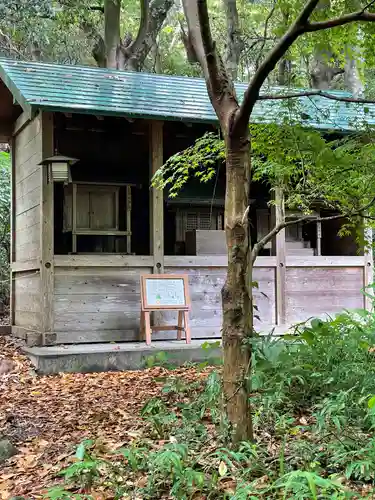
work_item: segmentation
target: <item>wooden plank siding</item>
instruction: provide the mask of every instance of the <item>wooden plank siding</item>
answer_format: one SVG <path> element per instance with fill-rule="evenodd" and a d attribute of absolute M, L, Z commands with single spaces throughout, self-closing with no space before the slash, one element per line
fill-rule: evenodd
<path fill-rule="evenodd" d="M 122 267 L 55 267 L 54 322 L 57 343 L 72 343 L 138 340 L 140 310 L 140 273 L 150 273 L 153 268 L 149 267 L 140 268 Z"/>
<path fill-rule="evenodd" d="M 12 153 L 14 157 L 14 164 L 12 170 L 12 306 L 11 322 L 13 335 L 22 337 L 29 344 L 33 342 L 39 343 L 39 333 L 42 327 L 41 286 L 39 266 L 40 250 L 40 214 L 41 192 L 41 167 L 39 163 L 42 159 L 42 137 L 41 116 L 37 117 L 15 130 L 12 140 Z"/>
<path fill-rule="evenodd" d="M 57 343 L 103 342 L 112 341 L 130 341 L 139 340 L 140 299 L 140 274 L 152 272 L 152 262 L 139 266 L 55 267 L 54 322 Z M 313 316 L 320 316 L 337 313 L 345 309 L 359 308 L 364 306 L 364 298 L 361 292 L 363 284 L 363 266 L 359 266 L 357 257 L 352 258 L 358 265 L 345 267 L 329 265 L 318 267 L 310 267 L 302 266 L 286 268 L 286 325 L 306 320 Z M 224 283 L 226 272 L 226 266 L 184 266 L 165 266 L 165 274 L 187 273 L 189 277 L 189 286 L 192 308 L 190 315 L 192 338 L 220 338 L 222 317 L 221 312 L 221 289 Z M 255 302 L 258 308 L 255 324 L 258 331 L 268 332 L 276 323 L 276 266 L 254 267 L 254 280 L 258 282 L 259 288 L 255 290 Z M 163 313 L 157 323 L 176 324 L 176 316 L 173 312 Z M 154 340 L 175 338 L 175 332 L 156 332 L 152 335 Z"/>
<path fill-rule="evenodd" d="M 20 327 L 26 328 L 26 329 L 39 331 L 41 323 L 40 281 L 40 276 L 39 271 L 24 271 L 24 272 L 13 273 L 13 287 L 14 309 L 14 325 Z"/>
<path fill-rule="evenodd" d="M 215 268 L 209 266 L 200 268 L 179 268 L 169 267 L 165 268 L 165 272 L 171 274 L 186 273 L 189 277 L 189 286 L 192 309 L 190 315 L 190 324 L 193 338 L 216 337 L 220 337 L 220 333 L 222 321 L 222 311 L 221 290 L 224 284 L 226 276 L 226 267 L 219 267 Z M 256 315 L 260 317 L 255 319 L 255 328 L 261 328 L 266 325 L 271 325 L 275 323 L 275 268 L 254 268 L 254 281 L 258 282 L 259 288 L 254 290 L 254 297 L 257 308 Z M 169 323 L 175 319 L 171 313 L 164 313 Z"/>
<path fill-rule="evenodd" d="M 345 309 L 363 308 L 365 306 L 364 301 L 364 297 L 360 290 L 364 286 L 363 275 L 363 267 L 309 267 L 299 268 L 287 267 L 286 272 L 286 323 L 290 324 L 295 322 L 304 321 L 313 316 L 323 316 L 326 314 L 333 315 L 338 313 Z"/>
<path fill-rule="evenodd" d="M 140 301 L 140 273 L 151 273 L 152 267 L 59 267 L 55 266 L 54 325 L 57 343 L 72 343 L 122 341 L 133 341 L 139 339 Z M 187 273 L 189 277 L 189 285 L 192 303 L 190 318 L 193 338 L 220 337 L 221 319 L 221 289 L 225 281 L 226 268 L 178 268 L 170 267 L 165 269 L 165 273 Z M 262 324 L 274 324 L 275 284 L 274 280 L 275 272 L 274 268 L 256 268 L 254 277 L 259 283 L 259 288 L 256 292 L 256 299 Z M 154 340 L 174 338 L 175 334 L 170 332 L 156 332 L 152 335 Z M 166 324 L 176 323 L 173 313 L 164 313 Z"/>
<path fill-rule="evenodd" d="M 38 116 L 20 131 L 13 139 L 12 145 L 14 149 L 15 163 L 13 183 L 14 201 L 14 229 L 15 233 L 14 244 L 14 261 L 18 262 L 31 260 L 39 257 L 40 243 L 40 213 L 41 191 L 41 166 L 37 164 L 42 160 L 42 144 L 41 121 L 40 117 Z"/>

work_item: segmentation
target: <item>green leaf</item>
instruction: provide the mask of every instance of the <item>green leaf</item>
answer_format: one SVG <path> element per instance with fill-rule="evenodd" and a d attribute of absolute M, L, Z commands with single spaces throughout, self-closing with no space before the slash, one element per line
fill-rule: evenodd
<path fill-rule="evenodd" d="M 227 466 L 225 462 L 223 461 L 221 461 L 219 465 L 218 471 L 220 476 L 221 477 L 225 476 L 227 472 Z"/>
<path fill-rule="evenodd" d="M 368 408 L 371 409 L 375 406 L 375 396 L 372 396 L 368 401 Z"/>

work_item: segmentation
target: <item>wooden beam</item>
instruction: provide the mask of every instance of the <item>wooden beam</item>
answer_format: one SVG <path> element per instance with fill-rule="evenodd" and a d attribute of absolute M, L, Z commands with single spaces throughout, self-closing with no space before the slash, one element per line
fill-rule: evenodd
<path fill-rule="evenodd" d="M 317 256 L 321 256 L 321 247 L 322 229 L 322 225 L 321 221 L 319 221 L 316 223 L 317 235 L 317 243 L 316 248 L 317 252 Z"/>
<path fill-rule="evenodd" d="M 159 274 L 164 272 L 164 216 L 163 193 L 161 190 L 151 187 L 150 192 L 150 252 L 154 259 L 153 272 Z M 150 125 L 150 180 L 156 172 L 163 164 L 163 122 L 157 121 L 152 121 Z"/>
<path fill-rule="evenodd" d="M 194 267 L 209 268 L 226 268 L 228 264 L 228 257 L 219 255 L 185 256 L 165 256 L 164 261 L 164 267 L 177 267 L 190 268 Z M 276 258 L 267 256 L 258 256 L 254 264 L 254 268 L 269 268 L 276 267 Z"/>
<path fill-rule="evenodd" d="M 286 255 L 285 232 L 285 227 L 277 234 L 275 239 L 276 249 L 276 261 L 277 265 L 276 270 L 276 323 L 278 326 L 286 324 Z M 285 216 L 284 197 L 281 188 L 275 188 L 275 223 L 277 224 L 285 220 Z"/>
<path fill-rule="evenodd" d="M 17 119 L 13 128 L 13 136 L 15 136 L 20 133 L 31 120 L 31 118 L 28 113 L 24 112 Z"/>
<path fill-rule="evenodd" d="M 314 267 L 318 268 L 337 267 L 343 268 L 344 267 L 363 267 L 365 264 L 364 256 L 304 256 L 286 255 L 286 268 L 293 267 L 291 268 L 300 267 Z"/>
<path fill-rule="evenodd" d="M 145 268 L 145 272 L 149 273 L 154 261 L 152 256 L 120 255 L 122 254 L 91 254 L 63 255 L 54 255 L 54 266 L 57 267 L 122 267 L 135 267 Z"/>
<path fill-rule="evenodd" d="M 42 341 L 43 345 L 50 345 L 54 344 L 56 340 L 56 336 L 53 332 L 54 328 L 54 204 L 53 200 L 54 192 L 54 183 L 49 181 L 46 167 L 41 166 L 41 206 L 40 243 L 40 265 L 41 287 L 41 325 Z M 42 130 L 42 157 L 45 158 L 54 155 L 53 118 L 53 114 L 44 112 L 41 114 Z"/>
<path fill-rule="evenodd" d="M 29 261 L 25 261 L 13 262 L 11 265 L 11 270 L 14 272 L 12 273 L 27 271 L 35 270 L 39 270 L 40 268 L 40 262 L 36 259 L 34 259 Z"/>

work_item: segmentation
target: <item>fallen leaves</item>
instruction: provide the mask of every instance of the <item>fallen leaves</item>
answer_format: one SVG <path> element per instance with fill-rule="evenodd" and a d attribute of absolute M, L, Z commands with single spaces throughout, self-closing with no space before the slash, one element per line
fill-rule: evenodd
<path fill-rule="evenodd" d="M 45 488 L 59 480 L 54 477 L 59 470 L 72 462 L 74 447 L 84 439 L 93 438 L 97 446 L 114 450 L 142 436 L 143 421 L 139 418 L 139 411 L 147 400 L 160 394 L 163 383 L 160 379 L 168 374 L 166 370 L 160 367 L 134 372 L 113 372 L 89 374 L 61 374 L 54 376 L 36 376 L 28 359 L 22 355 L 15 344 L 9 338 L 0 337 L 0 358 L 11 360 L 15 366 L 14 370 L 0 378 L 0 435 L 10 439 L 21 452 L 6 462 L 0 477 L 0 499 L 8 500 L 11 496 L 26 495 L 27 499 L 40 499 Z M 173 373 L 183 375 L 185 380 L 196 380 L 199 375 L 193 368 L 177 370 Z"/>

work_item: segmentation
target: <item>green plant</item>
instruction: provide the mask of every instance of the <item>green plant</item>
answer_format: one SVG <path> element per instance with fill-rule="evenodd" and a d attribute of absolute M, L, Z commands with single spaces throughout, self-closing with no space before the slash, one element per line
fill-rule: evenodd
<path fill-rule="evenodd" d="M 375 423 L 375 402 L 373 381 L 375 376 L 375 313 L 360 311 L 348 311 L 326 321 L 314 320 L 298 325 L 292 335 L 277 339 L 271 336 L 252 339 L 252 365 L 249 375 L 252 379 L 251 403 L 258 439 L 254 442 L 242 442 L 235 448 L 226 446 L 226 427 L 221 420 L 222 390 L 221 372 L 211 369 L 204 378 L 199 370 L 194 381 L 184 378 L 174 371 L 164 374 L 164 385 L 159 396 L 149 399 L 140 413 L 146 424 L 142 436 L 136 438 L 126 447 L 116 451 L 111 459 L 98 457 L 93 441 L 81 443 L 76 452 L 77 462 L 61 472 L 67 488 L 55 489 L 55 498 L 88 498 L 97 485 L 109 489 L 113 498 L 139 497 L 148 500 L 168 498 L 179 500 L 205 496 L 210 499 L 242 500 L 247 499 L 344 499 L 358 496 L 371 498 L 375 493 L 375 442 L 372 436 Z"/>
<path fill-rule="evenodd" d="M 94 443 L 92 440 L 85 440 L 78 445 L 77 447 L 75 456 L 76 460 L 73 464 L 60 472 L 59 475 L 63 477 L 66 482 L 72 482 L 78 484 L 79 487 L 85 490 L 90 489 L 96 479 L 100 478 L 100 468 L 106 464 L 106 462 L 93 456 L 89 451 Z"/>
<path fill-rule="evenodd" d="M 153 398 L 147 402 L 144 406 L 141 411 L 141 415 L 145 421 L 149 422 L 156 433 L 160 438 L 165 437 L 169 433 L 171 424 L 177 420 L 177 418 L 174 412 L 170 412 L 162 400 L 157 398 Z"/>

